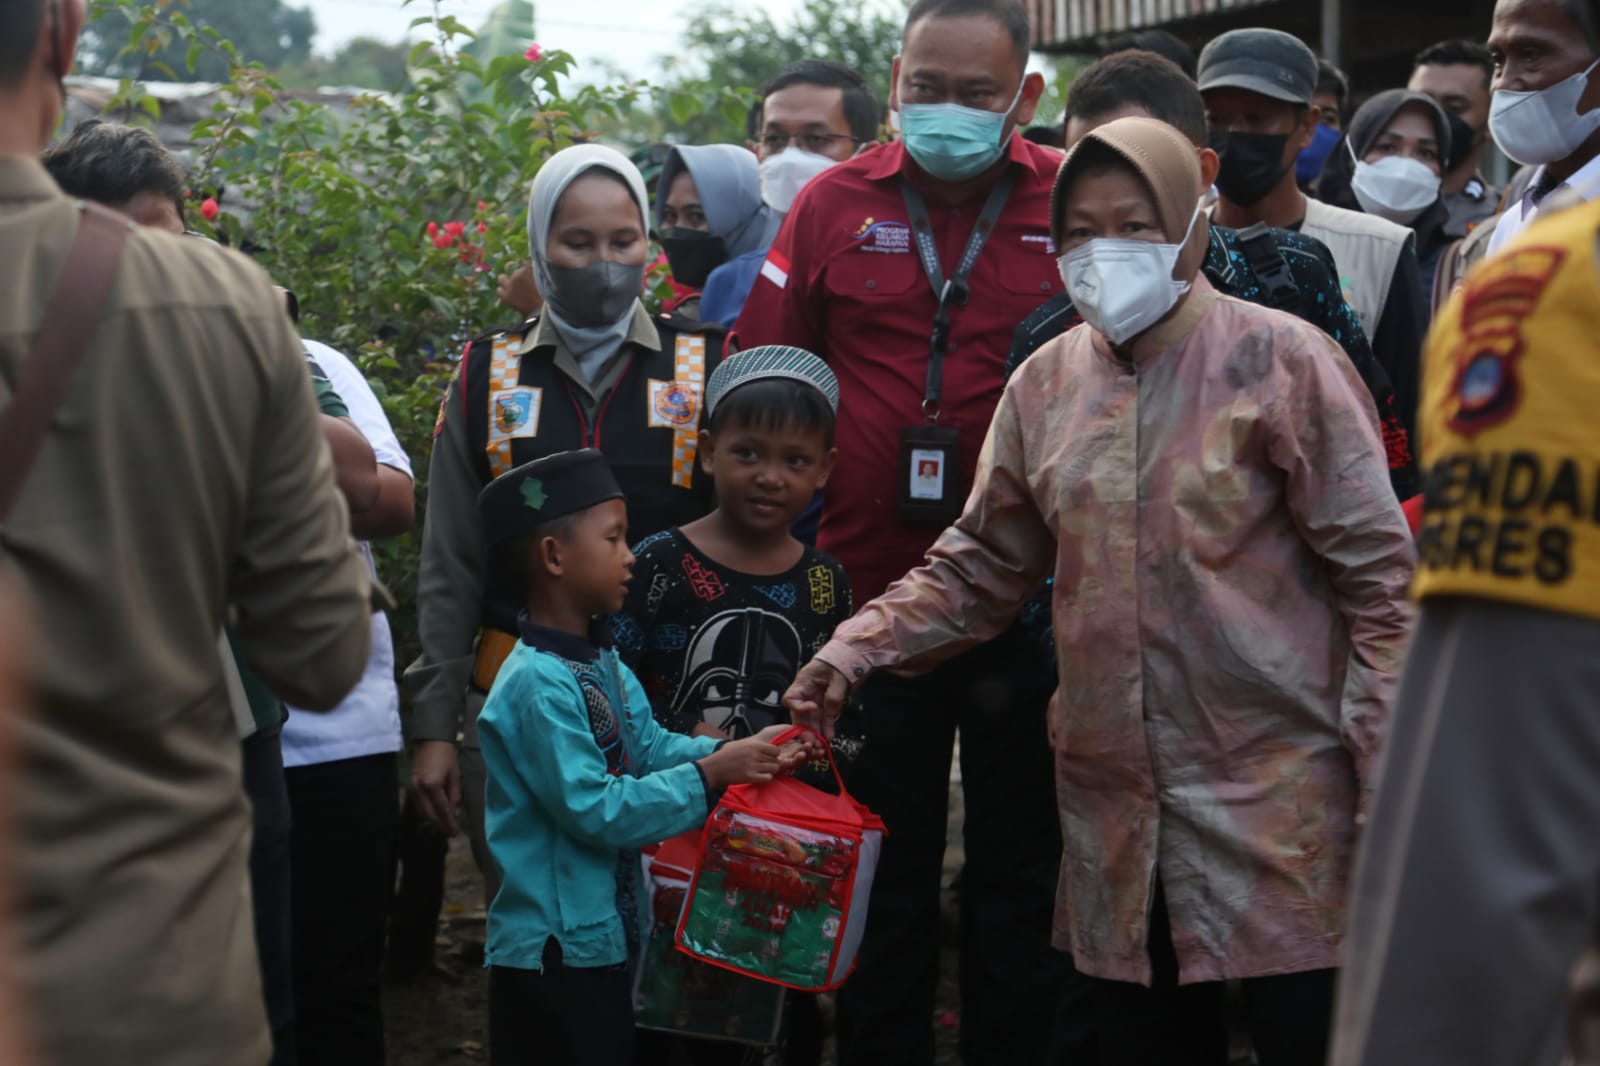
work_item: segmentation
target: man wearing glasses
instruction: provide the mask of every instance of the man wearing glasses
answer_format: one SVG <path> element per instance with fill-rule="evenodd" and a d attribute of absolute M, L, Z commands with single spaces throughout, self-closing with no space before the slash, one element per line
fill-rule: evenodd
<path fill-rule="evenodd" d="M 876 143 L 880 121 L 879 105 L 861 74 L 841 64 L 824 60 L 802 60 L 788 67 L 765 85 L 750 112 L 747 129 L 750 145 L 759 159 L 762 200 L 780 215 L 787 213 L 802 188 L 818 174 Z M 704 286 L 699 314 L 703 320 L 731 327 L 737 318 L 757 278 L 771 243 L 769 239 L 758 249 L 735 257 L 712 272 Z"/>

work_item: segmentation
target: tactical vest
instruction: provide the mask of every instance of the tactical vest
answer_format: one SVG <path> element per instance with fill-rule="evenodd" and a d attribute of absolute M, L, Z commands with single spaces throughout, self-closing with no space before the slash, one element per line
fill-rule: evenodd
<path fill-rule="evenodd" d="M 1600 330 L 1599 201 L 1536 222 L 1472 271 L 1438 316 L 1427 346 L 1420 422 L 1426 483 L 1416 585 L 1418 596 L 1465 595 L 1600 618 L 1600 434 L 1595 430 L 1600 403 L 1600 360 L 1595 357 L 1595 339 Z"/>
<path fill-rule="evenodd" d="M 1381 321 L 1399 258 L 1406 244 L 1414 239 L 1409 229 L 1379 217 L 1330 206 L 1308 197 L 1306 214 L 1299 232 L 1320 240 L 1332 251 L 1347 302 L 1356 313 L 1368 338 L 1374 338 Z"/>
<path fill-rule="evenodd" d="M 630 541 L 694 520 L 711 509 L 710 483 L 698 470 L 697 448 L 704 383 L 720 358 L 724 331 L 715 326 L 660 315 L 654 320 L 663 345 L 659 353 L 630 345 L 621 357 L 629 362 L 591 417 L 584 412 L 580 390 L 556 365 L 553 350 L 544 346 L 520 356 L 515 352 L 532 326 L 479 339 L 465 356 L 466 410 L 472 450 L 483 484 L 513 468 L 557 452 L 592 446 L 604 454 L 627 500 Z M 503 577 L 489 573 L 484 626 L 514 634 L 522 590 L 509 590 Z"/>

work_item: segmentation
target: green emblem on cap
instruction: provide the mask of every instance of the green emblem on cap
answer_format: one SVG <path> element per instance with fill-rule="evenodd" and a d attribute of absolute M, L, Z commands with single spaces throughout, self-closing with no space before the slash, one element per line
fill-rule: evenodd
<path fill-rule="evenodd" d="M 547 498 L 540 480 L 536 478 L 528 478 L 522 485 L 520 490 L 527 506 L 530 510 L 539 511 L 543 506 Z"/>

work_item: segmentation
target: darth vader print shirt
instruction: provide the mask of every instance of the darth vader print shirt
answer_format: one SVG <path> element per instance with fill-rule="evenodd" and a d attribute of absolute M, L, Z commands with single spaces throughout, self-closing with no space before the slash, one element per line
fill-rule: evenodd
<path fill-rule="evenodd" d="M 780 699 L 800 669 L 830 637 L 836 625 L 853 614 L 850 587 L 843 568 L 832 558 L 809 547 L 789 572 L 767 576 L 750 575 L 722 566 L 698 550 L 679 530 L 668 530 L 645 539 L 633 549 L 638 561 L 624 611 L 612 620 L 617 648 L 644 685 L 658 722 L 674 732 L 688 733 L 701 721 L 737 739 L 789 720 Z"/>

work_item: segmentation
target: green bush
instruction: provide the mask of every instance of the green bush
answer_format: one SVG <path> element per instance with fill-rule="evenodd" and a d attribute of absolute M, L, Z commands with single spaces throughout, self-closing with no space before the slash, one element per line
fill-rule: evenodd
<path fill-rule="evenodd" d="M 219 211 L 191 209 L 191 225 L 255 256 L 271 276 L 300 297 L 302 332 L 348 353 L 368 375 L 417 471 L 418 520 L 410 534 L 376 545 L 380 573 L 400 604 L 393 619 L 398 663 L 408 662 L 417 652 L 414 599 L 429 455 L 437 412 L 460 351 L 473 334 L 516 318 L 496 300 L 496 272 L 527 257 L 525 218 L 527 188 L 538 169 L 555 151 L 593 136 L 657 92 L 643 81 L 602 87 L 572 85 L 573 58 L 555 49 L 479 59 L 467 45 L 475 38 L 469 27 L 437 10 L 412 22 L 433 37 L 410 51 L 410 86 L 403 94 L 359 96 L 347 113 L 292 97 L 262 68 L 241 62 L 236 50 L 212 30 L 195 25 L 170 1 L 96 0 L 91 17 L 118 16 L 132 26 L 127 50 L 155 55 L 182 43 L 190 69 L 202 56 L 224 57 L 231 76 L 211 114 L 193 129 L 196 157 L 188 177 L 194 199 L 217 198 Z M 129 80 L 109 108 L 113 116 L 145 122 L 160 115 L 158 103 Z M 731 111 L 743 109 L 747 98 L 729 91 L 712 102 Z"/>

